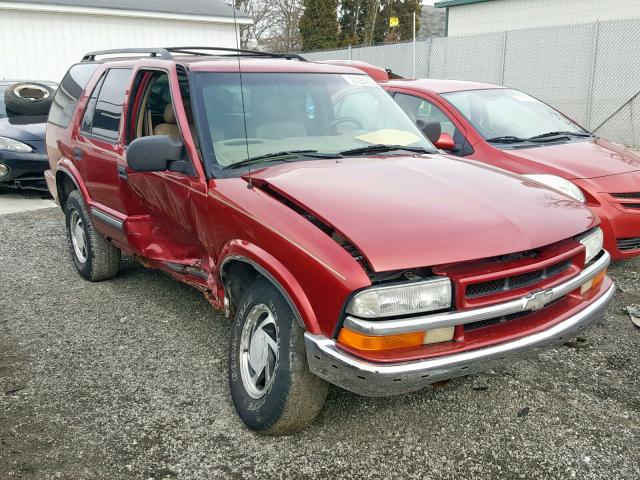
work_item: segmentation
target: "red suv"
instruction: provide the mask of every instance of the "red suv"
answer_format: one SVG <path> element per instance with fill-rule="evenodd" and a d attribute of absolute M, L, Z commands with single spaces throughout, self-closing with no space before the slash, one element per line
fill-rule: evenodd
<path fill-rule="evenodd" d="M 91 281 L 105 280 L 117 274 L 122 252 L 202 291 L 214 307 L 233 317 L 228 368 L 231 395 L 238 414 L 250 428 L 275 434 L 305 427 L 319 412 L 326 397 L 327 381 L 363 395 L 382 396 L 417 390 L 431 383 L 503 364 L 508 357 L 564 342 L 604 315 L 615 288 L 605 273 L 610 257 L 604 249 L 597 218 L 580 202 L 527 179 L 475 163 L 440 155 L 395 102 L 369 77 L 352 68 L 306 62 L 296 56 L 225 50 L 188 48 L 94 52 L 69 69 L 57 93 L 47 126 L 48 185 L 65 213 L 71 255 L 79 274 Z"/>

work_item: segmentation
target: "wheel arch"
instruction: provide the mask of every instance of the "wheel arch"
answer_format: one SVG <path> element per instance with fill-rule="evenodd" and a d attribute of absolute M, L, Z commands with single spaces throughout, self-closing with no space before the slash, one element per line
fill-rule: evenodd
<path fill-rule="evenodd" d="M 224 296 L 228 306 L 233 309 L 252 280 L 259 276 L 265 277 L 281 293 L 291 308 L 299 324 L 306 330 L 312 333 L 320 331 L 316 316 L 302 288 L 292 274 L 275 258 L 255 245 L 248 245 L 244 241 L 242 246 L 237 242 L 233 242 L 225 248 L 226 252 L 219 264 L 219 278 L 224 291 Z"/>
<path fill-rule="evenodd" d="M 88 193 L 83 183 L 80 179 L 80 174 L 72 163 L 68 162 L 62 163 L 58 165 L 55 174 L 56 184 L 56 188 L 58 196 L 58 201 L 61 208 L 64 212 L 66 206 L 66 202 L 70 193 L 74 190 L 79 190 L 86 204 L 88 197 Z"/>

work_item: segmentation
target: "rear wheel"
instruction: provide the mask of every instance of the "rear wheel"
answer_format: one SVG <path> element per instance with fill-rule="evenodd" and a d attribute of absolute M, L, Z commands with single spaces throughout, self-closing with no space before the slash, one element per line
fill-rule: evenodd
<path fill-rule="evenodd" d="M 229 379 L 232 397 L 237 413 L 249 428 L 268 434 L 282 434 L 295 432 L 308 426 L 319 413 L 326 399 L 328 384 L 310 372 L 308 367 L 304 342 L 304 330 L 298 323 L 289 305 L 277 289 L 267 279 L 259 278 L 248 287 L 237 309 L 231 340 L 229 356 Z"/>
<path fill-rule="evenodd" d="M 71 254 L 74 263 L 79 273 L 89 281 L 99 281 L 109 279 L 115 276 L 120 268 L 121 252 L 104 238 L 95 228 L 92 223 L 79 190 L 74 190 L 69 195 L 66 203 L 65 212 L 67 231 L 67 236 Z"/>

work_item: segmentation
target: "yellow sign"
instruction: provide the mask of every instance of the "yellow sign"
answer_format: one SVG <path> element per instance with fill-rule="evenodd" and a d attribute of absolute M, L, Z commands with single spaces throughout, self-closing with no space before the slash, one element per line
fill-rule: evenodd
<path fill-rule="evenodd" d="M 389 26 L 392 27 L 397 27 L 399 24 L 399 18 L 397 17 L 390 17 L 389 22 Z"/>

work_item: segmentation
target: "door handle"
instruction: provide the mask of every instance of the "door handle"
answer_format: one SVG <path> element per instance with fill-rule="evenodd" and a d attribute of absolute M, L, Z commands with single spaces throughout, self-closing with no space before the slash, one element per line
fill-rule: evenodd
<path fill-rule="evenodd" d="M 76 147 L 75 149 L 74 147 L 74 157 L 76 161 L 81 161 L 82 159 L 82 151 L 80 148 Z"/>
<path fill-rule="evenodd" d="M 117 166 L 118 176 L 123 179 L 126 180 L 128 180 L 128 175 L 126 171 L 126 166 L 124 165 L 118 164 Z"/>

